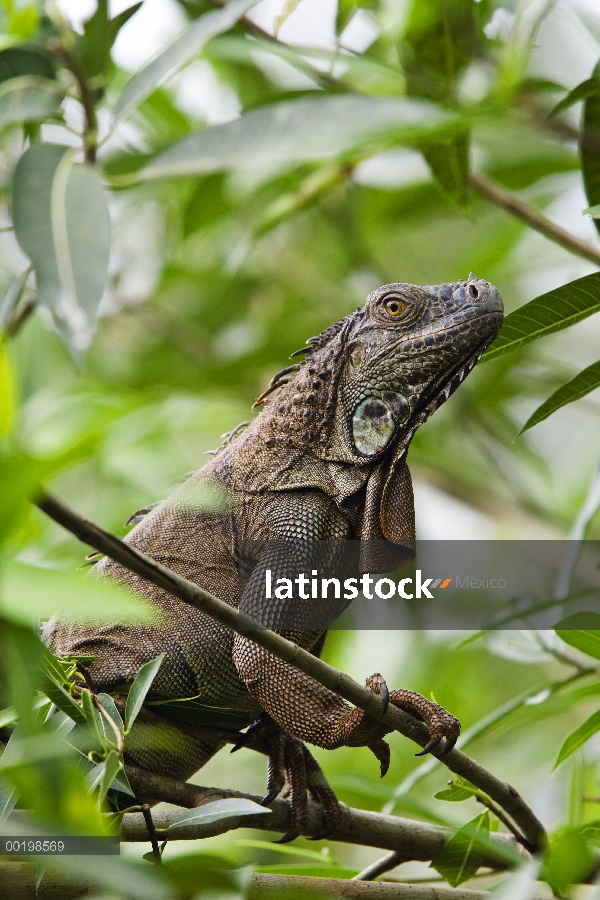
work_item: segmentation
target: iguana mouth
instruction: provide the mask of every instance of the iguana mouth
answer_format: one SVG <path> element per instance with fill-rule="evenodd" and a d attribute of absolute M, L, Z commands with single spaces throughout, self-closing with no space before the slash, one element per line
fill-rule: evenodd
<path fill-rule="evenodd" d="M 470 373 L 485 351 L 495 338 L 496 334 L 489 337 L 469 356 L 465 360 L 458 363 L 456 367 L 447 374 L 443 385 L 437 387 L 434 394 L 424 401 L 417 409 L 417 411 L 427 411 L 427 417 L 430 415 L 450 397 L 466 377 Z"/>

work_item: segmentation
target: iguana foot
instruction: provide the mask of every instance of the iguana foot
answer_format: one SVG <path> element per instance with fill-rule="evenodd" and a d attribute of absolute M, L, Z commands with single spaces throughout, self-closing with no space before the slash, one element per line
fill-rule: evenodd
<path fill-rule="evenodd" d="M 341 820 L 341 810 L 336 796 L 319 765 L 302 741 L 285 731 L 265 712 L 249 728 L 243 738 L 234 749 L 257 742 L 263 743 L 267 749 L 268 765 L 267 793 L 260 803 L 264 806 L 269 806 L 280 793 L 287 781 L 290 804 L 289 831 L 276 843 L 287 843 L 308 832 L 308 794 L 323 807 L 324 827 L 310 839 L 315 840 L 323 839 L 335 831 Z"/>
<path fill-rule="evenodd" d="M 461 725 L 458 719 L 442 707 L 416 692 L 402 689 L 389 691 L 386 682 L 378 672 L 366 679 L 366 686 L 375 693 L 379 694 L 383 697 L 385 709 L 390 703 L 407 712 L 426 724 L 429 734 L 429 739 L 422 751 L 415 756 L 422 756 L 433 751 L 445 737 L 445 743 L 441 757 L 453 749 L 460 734 Z M 377 758 L 381 760 L 379 753 L 371 746 Z M 389 761 L 389 749 L 386 755 Z"/>

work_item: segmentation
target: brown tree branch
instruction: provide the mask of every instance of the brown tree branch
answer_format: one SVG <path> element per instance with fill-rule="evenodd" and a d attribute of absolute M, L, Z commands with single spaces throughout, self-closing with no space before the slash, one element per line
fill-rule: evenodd
<path fill-rule="evenodd" d="M 493 203 L 525 222 L 532 228 L 571 252 L 588 260 L 600 267 L 600 248 L 578 238 L 554 223 L 536 209 L 524 203 L 512 193 L 503 187 L 480 175 L 471 174 L 471 183 L 474 189 Z"/>
<path fill-rule="evenodd" d="M 247 896 L 248 900 L 280 900 L 284 898 L 310 900 L 375 900 L 490 900 L 490 892 L 425 885 L 394 883 L 369 883 L 335 879 L 277 875 L 255 873 L 251 876 Z M 0 900 L 14 900 L 18 898 L 37 898 L 41 900 L 75 900 L 90 894 L 98 895 L 97 890 L 90 884 L 68 878 L 60 869 L 60 862 L 50 861 L 38 889 L 36 891 L 36 870 L 34 862 L 14 861 L 0 862 Z"/>
<path fill-rule="evenodd" d="M 261 626 L 200 587 L 163 566 L 76 513 L 61 501 L 44 492 L 37 501 L 38 508 L 85 543 L 149 581 L 195 607 L 230 629 L 246 636 L 251 633 L 254 642 L 278 658 L 290 664 L 332 691 L 423 747 L 429 738 L 426 727 L 407 713 L 391 705 L 384 714 L 382 699 L 368 689 L 280 635 Z M 460 775 L 482 790 L 510 816 L 533 847 L 540 848 L 545 844 L 546 835 L 542 824 L 513 787 L 495 776 L 459 750 L 454 749 L 440 760 L 453 772 Z"/>
<path fill-rule="evenodd" d="M 417 821 L 349 807 L 341 803 L 342 819 L 340 825 L 328 840 L 390 850 L 397 858 L 395 865 L 408 860 L 429 861 L 439 852 L 451 834 L 450 829 Z M 246 798 L 260 803 L 261 796 L 225 789 L 205 787 L 180 782 L 127 765 L 125 769 L 129 782 L 137 797 L 143 801 L 166 802 L 189 808 L 195 808 L 219 799 L 230 798 Z M 270 806 L 271 813 L 267 815 L 234 817 L 207 824 L 183 826 L 166 833 L 161 833 L 180 817 L 177 811 L 153 811 L 153 818 L 159 839 L 180 840 L 193 840 L 210 837 L 243 827 L 275 832 L 285 834 L 289 828 L 289 801 L 277 798 Z M 482 865 L 495 869 L 506 869 L 509 865 L 509 854 L 518 848 L 512 836 L 505 834 L 492 834 L 491 841 L 499 847 L 497 857 L 490 852 Z M 121 828 L 121 840 L 128 842 L 148 842 L 148 832 L 142 815 L 138 813 L 126 813 Z M 322 806 L 310 800 L 308 827 L 310 833 L 320 831 L 324 826 Z"/>

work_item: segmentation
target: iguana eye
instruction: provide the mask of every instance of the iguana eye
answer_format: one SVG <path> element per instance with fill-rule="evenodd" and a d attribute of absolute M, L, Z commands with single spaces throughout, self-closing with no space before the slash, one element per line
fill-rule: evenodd
<path fill-rule="evenodd" d="M 408 304 L 398 298 L 390 298 L 385 303 L 385 309 L 391 316 L 396 317 L 400 316 L 407 308 Z"/>

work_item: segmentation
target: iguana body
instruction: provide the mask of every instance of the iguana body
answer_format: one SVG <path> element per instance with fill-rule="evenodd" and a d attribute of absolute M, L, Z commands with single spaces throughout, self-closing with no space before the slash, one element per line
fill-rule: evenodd
<path fill-rule="evenodd" d="M 267 392 L 278 391 L 246 429 L 233 436 L 206 465 L 142 519 L 128 536 L 126 542 L 311 651 L 320 652 L 324 634 L 312 626 L 315 600 L 265 600 L 264 571 L 278 566 L 283 547 L 293 548 L 301 565 L 306 541 L 387 540 L 401 551 L 414 541 L 414 508 L 406 452 L 415 430 L 459 384 L 500 329 L 503 303 L 495 288 L 471 275 L 469 281 L 423 288 L 402 284 L 386 285 L 370 295 L 364 308 L 337 323 L 312 342 L 302 363 L 276 376 Z M 98 689 L 114 691 L 132 681 L 143 663 L 166 653 L 152 689 L 161 698 L 194 697 L 215 711 L 211 723 L 231 726 L 230 714 L 219 720 L 219 709 L 237 710 L 249 723 L 264 711 L 293 738 L 282 740 L 270 718 L 263 729 L 271 755 L 270 794 L 281 788 L 283 768 L 302 785 L 308 769 L 308 787 L 321 800 L 311 757 L 296 738 L 326 748 L 368 745 L 386 768 L 385 728 L 309 678 L 177 599 L 106 558 L 95 565 L 95 573 L 123 582 L 155 603 L 160 618 L 152 625 L 118 624 L 100 627 L 49 623 L 44 636 L 55 653 L 97 655 L 89 670 Z M 132 733 L 127 753 L 134 762 L 159 774 L 186 779 L 223 746 L 189 724 L 150 719 Z M 390 692 L 390 700 L 426 721 L 433 738 L 446 736 L 453 745 L 460 727 L 454 717 L 410 691 Z M 297 627 L 286 631 L 284 625 L 292 603 Z M 240 567 L 249 578 L 240 596 Z M 382 678 L 369 682 L 379 692 Z M 247 559 L 242 548 L 255 548 Z"/>

